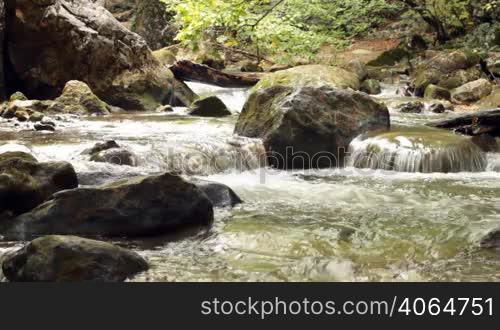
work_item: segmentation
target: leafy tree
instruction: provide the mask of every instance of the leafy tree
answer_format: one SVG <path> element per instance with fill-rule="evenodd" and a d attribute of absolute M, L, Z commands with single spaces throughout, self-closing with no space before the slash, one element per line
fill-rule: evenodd
<path fill-rule="evenodd" d="M 289 61 L 292 57 L 303 56 L 314 56 L 326 44 L 342 47 L 348 44 L 350 39 L 378 24 L 384 19 L 385 14 L 396 6 L 390 1 L 384 0 L 353 0 L 349 1 L 339 0 L 246 0 L 185 0 L 179 2 L 177 6 L 179 20 L 183 29 L 176 38 L 196 49 L 204 42 L 208 42 L 214 46 L 235 49 L 247 49 L 251 46 L 259 59 L 264 54 L 279 55 L 283 61 Z"/>

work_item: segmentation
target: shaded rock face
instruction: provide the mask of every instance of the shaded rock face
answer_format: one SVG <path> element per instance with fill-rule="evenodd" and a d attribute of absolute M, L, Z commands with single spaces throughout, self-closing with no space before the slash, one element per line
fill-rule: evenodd
<path fill-rule="evenodd" d="M 456 88 L 468 82 L 476 80 L 482 77 L 483 73 L 479 67 L 480 57 L 474 54 L 470 54 L 460 50 L 452 52 L 441 52 L 420 64 L 417 68 L 415 74 L 415 79 L 414 84 L 416 96 L 423 96 L 427 87 L 432 84 L 447 89 L 451 89 Z"/>
<path fill-rule="evenodd" d="M 174 44 L 174 40 L 178 32 L 178 28 L 175 23 L 175 18 L 176 12 L 172 9 L 173 5 L 165 3 L 165 1 L 159 0 L 142 0 L 137 2 L 137 6 L 135 10 L 135 16 L 131 28 L 132 31 L 137 33 L 145 39 L 151 49 L 155 50 Z"/>
<path fill-rule="evenodd" d="M 159 104 L 174 103 L 181 105 L 190 104 L 194 95 L 183 85 L 174 86 L 175 80 L 171 72 L 159 65 L 142 38 L 126 29 L 105 9 L 89 0 L 53 0 L 41 2 L 33 0 L 7 0 L 7 44 L 9 57 L 10 79 L 12 84 L 32 99 L 41 98 L 53 98 L 59 94 L 69 80 L 79 80 L 88 84 L 94 93 L 109 104 L 131 110 L 154 110 Z"/>
<path fill-rule="evenodd" d="M 0 102 L 5 100 L 6 94 L 6 89 L 4 77 L 5 77 L 4 66 L 4 56 L 5 22 L 5 3 L 4 1 L 0 1 Z"/>
<path fill-rule="evenodd" d="M 242 136 L 262 139 L 268 156 L 268 162 L 271 166 L 279 168 L 322 168 L 336 166 L 342 166 L 349 143 L 358 135 L 370 130 L 389 129 L 390 119 L 388 109 L 365 94 L 344 88 L 359 88 L 359 81 L 356 75 L 341 69 L 323 66 L 305 66 L 271 74 L 262 79 L 254 88 L 246 103 L 235 128 L 235 133 Z"/>
<path fill-rule="evenodd" d="M 148 263 L 136 253 L 119 247 L 109 243 L 72 236 L 47 236 L 34 240 L 20 250 L 8 255 L 2 265 L 3 273 L 9 281 L 16 282 L 79 282 L 83 281 L 102 282 L 121 282 L 141 272 L 148 270 Z"/>
<path fill-rule="evenodd" d="M 10 152 L 8 153 L 0 154 L 0 213 L 4 211 L 9 211 L 15 214 L 20 214 L 29 211 L 42 203 L 55 193 L 62 190 L 71 189 L 78 187 L 78 180 L 74 169 L 69 163 L 63 162 L 38 163 L 36 159 L 31 155 L 19 152 Z"/>
<path fill-rule="evenodd" d="M 198 227 L 209 227 L 213 221 L 213 207 L 206 195 L 193 184 L 187 182 L 179 176 L 169 173 L 157 176 L 139 177 L 125 179 L 93 188 L 83 188 L 68 190 L 53 195 L 53 199 L 41 205 L 35 209 L 16 218 L 11 227 L 5 231 L 4 236 L 12 239 L 23 240 L 35 236 L 55 234 L 68 235 L 122 237 L 134 237 L 163 235 L 170 234 L 177 230 Z"/>
<path fill-rule="evenodd" d="M 469 103 L 477 101 L 491 94 L 493 90 L 493 86 L 488 80 L 484 79 L 480 79 L 475 81 L 471 82 L 457 88 L 452 91 L 452 100 L 457 103 Z"/>
<path fill-rule="evenodd" d="M 221 117 L 230 116 L 231 114 L 226 105 L 216 96 L 211 96 L 202 98 L 194 102 L 189 109 L 189 113 L 191 116 L 208 117 Z"/>

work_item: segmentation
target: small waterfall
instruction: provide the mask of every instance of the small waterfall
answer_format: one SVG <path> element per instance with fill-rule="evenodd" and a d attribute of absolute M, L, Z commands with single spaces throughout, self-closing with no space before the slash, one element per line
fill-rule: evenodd
<path fill-rule="evenodd" d="M 247 98 L 249 92 L 249 88 L 224 88 L 205 84 L 194 82 L 187 82 L 186 84 L 197 94 L 200 96 L 206 96 L 215 95 L 219 97 L 229 109 L 233 112 L 239 113 L 243 108 L 245 102 Z"/>
<path fill-rule="evenodd" d="M 407 129 L 396 129 L 389 132 L 371 136 L 360 136 L 351 143 L 349 165 L 358 168 L 365 168 L 391 170 L 400 172 L 441 173 L 476 172 L 485 171 L 488 162 L 486 155 L 480 148 L 471 142 L 469 138 L 461 136 L 445 131 L 434 130 L 423 128 L 409 128 Z"/>

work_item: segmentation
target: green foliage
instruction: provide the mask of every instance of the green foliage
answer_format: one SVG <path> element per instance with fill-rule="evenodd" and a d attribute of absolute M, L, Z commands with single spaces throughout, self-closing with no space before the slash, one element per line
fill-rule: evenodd
<path fill-rule="evenodd" d="M 216 43 L 225 47 L 245 49 L 252 48 L 257 54 L 279 55 L 283 63 L 295 57 L 314 57 L 325 43 L 340 48 L 348 45 L 349 39 L 380 23 L 383 19 L 384 13 L 396 6 L 385 0 L 353 0 L 349 1 L 339 0 L 246 0 L 183 0 L 177 6 L 178 18 L 182 27 L 177 39 L 196 50 L 204 42 Z"/>

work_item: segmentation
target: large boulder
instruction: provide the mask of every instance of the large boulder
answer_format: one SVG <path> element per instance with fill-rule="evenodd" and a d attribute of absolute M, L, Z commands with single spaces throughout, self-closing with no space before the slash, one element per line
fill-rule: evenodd
<path fill-rule="evenodd" d="M 493 86 L 488 80 L 484 79 L 478 79 L 480 80 L 473 81 L 466 84 L 457 88 L 452 91 L 452 101 L 459 103 L 470 103 L 475 102 L 491 94 L 493 90 Z"/>
<path fill-rule="evenodd" d="M 4 61 L 4 42 L 5 34 L 4 36 L 5 30 L 5 2 L 1 0 L 0 5 L 0 102 L 5 100 L 6 94 L 5 88 L 6 88 L 5 84 Z"/>
<path fill-rule="evenodd" d="M 414 80 L 415 94 L 418 96 L 423 96 L 427 87 L 432 84 L 447 89 L 454 89 L 464 84 L 481 78 L 483 73 L 479 67 L 480 59 L 476 54 L 459 50 L 451 52 L 441 52 L 419 64 L 415 72 Z"/>
<path fill-rule="evenodd" d="M 166 68 L 160 65 L 151 53 L 144 39 L 124 27 L 107 10 L 90 0 L 48 0 L 43 2 L 34 0 L 7 1 L 7 43 L 9 58 L 8 62 L 12 77 L 12 86 L 23 92 L 31 99 L 53 98 L 59 95 L 68 81 L 79 80 L 87 83 L 95 94 L 111 105 L 132 110 L 153 110 L 161 104 L 171 103 L 181 105 L 190 105 L 195 95 L 183 84 L 176 84 L 172 73 Z"/>
<path fill-rule="evenodd" d="M 449 90 L 438 86 L 433 84 L 431 84 L 426 87 L 424 95 L 424 98 L 429 99 L 446 100 L 450 100 L 451 98 L 451 94 Z"/>
<path fill-rule="evenodd" d="M 78 187 L 78 183 L 77 176 L 73 167 L 69 163 L 63 162 L 57 162 L 39 163 L 32 155 L 21 152 L 7 152 L 0 155 L 0 213 L 7 211 L 17 215 L 29 211 L 44 202 L 55 193 L 59 191 Z"/>
<path fill-rule="evenodd" d="M 375 101 L 366 94 L 354 91 L 360 87 L 357 75 L 339 68 L 317 65 L 299 67 L 270 74 L 263 78 L 253 89 L 236 124 L 235 133 L 242 136 L 262 139 L 268 155 L 268 164 L 278 168 L 321 168 L 333 166 L 342 166 L 349 143 L 358 135 L 370 130 L 389 129 L 390 119 L 387 107 Z"/>
<path fill-rule="evenodd" d="M 4 259 L 2 266 L 3 273 L 9 281 L 16 282 L 79 282 L 83 281 L 102 282 L 121 282 L 141 272 L 148 270 L 148 263 L 136 253 L 109 243 L 71 236 L 47 236 L 33 240 L 23 248 L 13 253 L 9 253 Z"/>
<path fill-rule="evenodd" d="M 151 49 L 156 50 L 172 44 L 178 32 L 178 28 L 175 22 L 176 13 L 174 9 L 174 4 L 164 0 L 142 0 L 137 2 L 137 5 L 135 11 L 135 16 L 132 23 L 131 30 L 142 36 L 146 41 Z"/>
<path fill-rule="evenodd" d="M 36 236 L 55 234 L 68 235 L 122 237 L 132 237 L 149 236 L 170 234 L 177 230 L 198 227 L 209 227 L 213 221 L 213 207 L 210 201 L 202 191 L 193 184 L 174 174 L 168 173 L 162 175 L 128 178 L 93 188 L 81 188 L 63 191 L 53 195 L 53 199 L 48 201 L 31 211 L 16 218 L 12 225 L 3 234 L 10 239 L 23 240 Z"/>

